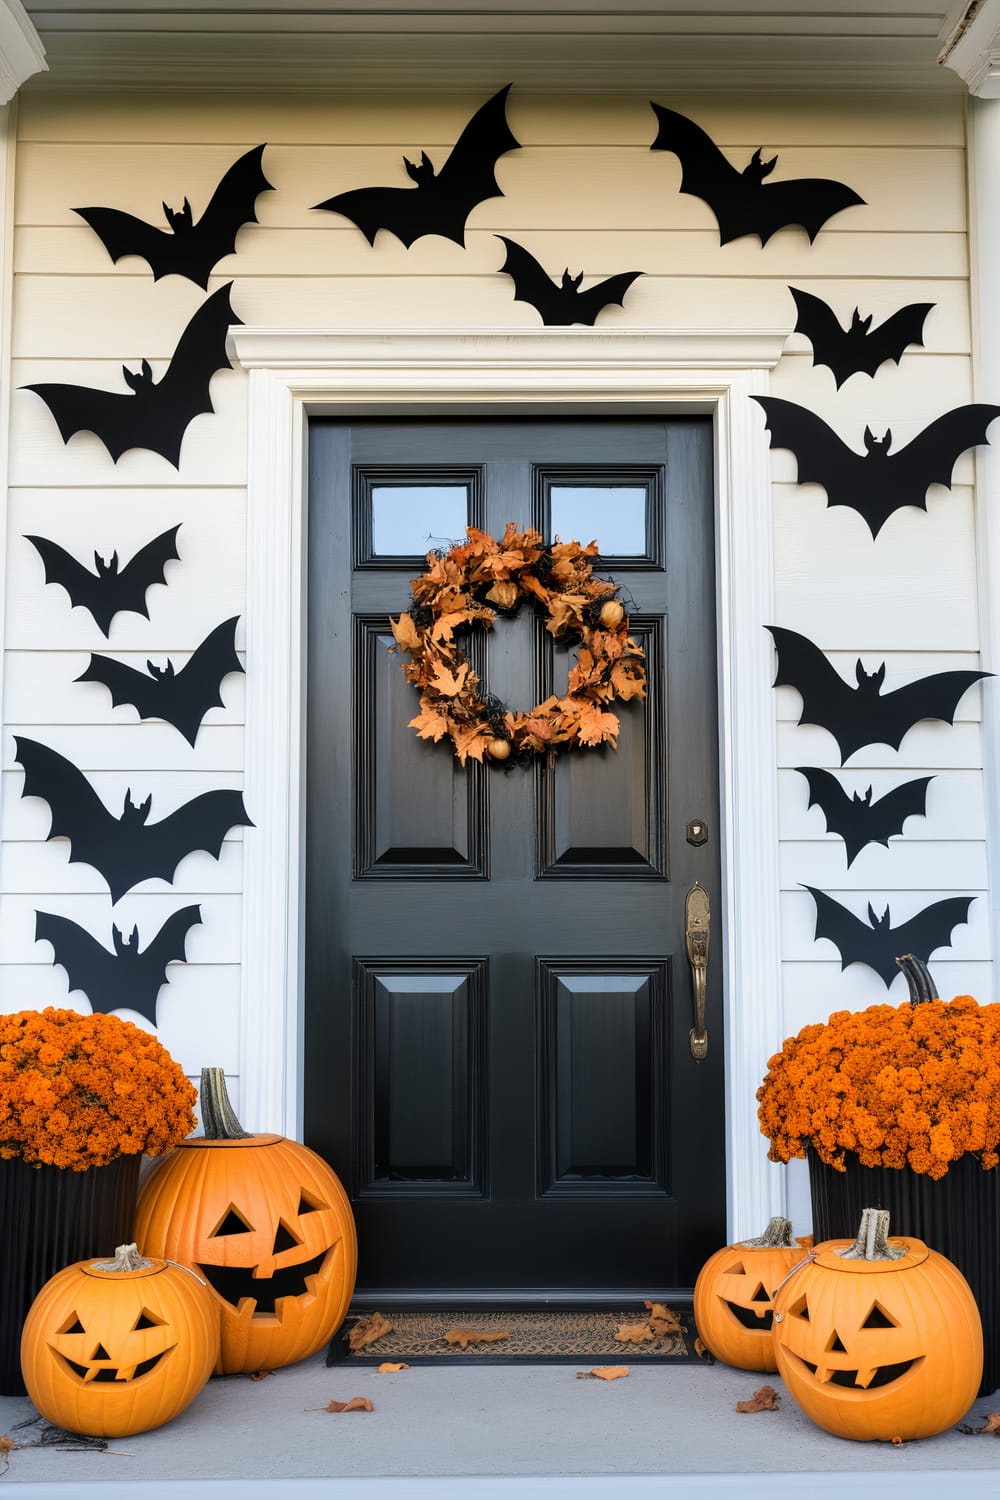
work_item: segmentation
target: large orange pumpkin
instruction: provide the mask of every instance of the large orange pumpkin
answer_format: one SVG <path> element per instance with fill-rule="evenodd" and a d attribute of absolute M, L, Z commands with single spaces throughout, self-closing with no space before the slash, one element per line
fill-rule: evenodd
<path fill-rule="evenodd" d="M 337 1176 L 315 1151 L 280 1135 L 244 1133 L 229 1104 L 221 1068 L 202 1071 L 201 1116 L 206 1136 L 188 1138 L 152 1173 L 139 1194 L 135 1235 L 149 1253 L 162 1255 L 194 1268 L 211 1286 L 220 1321 L 220 1348 L 216 1373 L 238 1373 L 277 1368 L 308 1357 L 330 1339 L 343 1320 L 353 1294 L 357 1263 L 356 1231 L 349 1201 Z"/>
<path fill-rule="evenodd" d="M 812 1260 L 790 1278 L 775 1297 L 774 1336 L 778 1370 L 792 1396 L 818 1425 L 838 1436 L 863 1440 L 911 1439 L 932 1436 L 951 1426 L 968 1410 L 976 1396 L 982 1371 L 983 1343 L 979 1314 L 967 1283 L 952 1263 L 915 1238 L 887 1240 L 888 1212 L 867 1209 L 856 1241 L 827 1241 L 816 1247 Z"/>
<path fill-rule="evenodd" d="M 724 1363 L 743 1369 L 774 1372 L 777 1368 L 771 1333 L 774 1290 L 806 1253 L 793 1239 L 790 1220 L 777 1216 L 771 1219 L 762 1236 L 728 1246 L 711 1256 L 698 1275 L 694 1291 L 694 1318 L 700 1337 L 712 1354 Z"/>
<path fill-rule="evenodd" d="M 47 1281 L 32 1304 L 23 1327 L 21 1343 L 22 1370 L 28 1394 L 41 1415 L 58 1427 L 96 1437 L 121 1437 L 155 1428 L 179 1414 L 206 1384 L 215 1364 L 218 1346 L 218 1320 L 208 1287 L 186 1268 L 139 1256 L 135 1245 L 120 1246 L 113 1261 L 75 1263 Z"/>

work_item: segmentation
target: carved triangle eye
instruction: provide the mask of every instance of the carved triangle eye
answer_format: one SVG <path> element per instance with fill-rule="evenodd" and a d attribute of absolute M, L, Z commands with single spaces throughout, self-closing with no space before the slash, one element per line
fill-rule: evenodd
<path fill-rule="evenodd" d="M 899 1324 L 890 1317 L 879 1303 L 875 1302 L 861 1327 L 865 1329 L 874 1329 L 897 1328 Z"/>
<path fill-rule="evenodd" d="M 67 1322 L 66 1326 L 57 1331 L 62 1334 L 82 1334 L 86 1331 L 80 1321 L 78 1316 L 74 1313 L 71 1320 Z"/>
<path fill-rule="evenodd" d="M 804 1321 L 810 1321 L 808 1306 L 806 1297 L 803 1296 L 789 1308 L 789 1316 L 797 1317 Z"/>
<path fill-rule="evenodd" d="M 277 1254 L 282 1251 L 299 1247 L 303 1242 L 294 1236 L 283 1221 L 279 1221 L 275 1235 L 272 1254 Z"/>
<path fill-rule="evenodd" d="M 746 1275 L 746 1270 L 744 1265 L 742 1262 L 738 1262 L 728 1267 L 725 1273 L 729 1275 Z"/>
<path fill-rule="evenodd" d="M 144 1308 L 141 1312 L 136 1322 L 133 1326 L 133 1331 L 163 1326 L 164 1321 L 148 1310 Z"/>
<path fill-rule="evenodd" d="M 229 1209 L 219 1224 L 213 1232 L 213 1237 L 219 1237 L 243 1233 L 252 1232 L 252 1227 L 231 1204 Z"/>
<path fill-rule="evenodd" d="M 300 1200 L 298 1208 L 298 1215 L 301 1216 L 307 1213 L 322 1210 L 328 1209 L 329 1205 L 316 1197 L 307 1193 L 305 1189 L 301 1189 Z"/>

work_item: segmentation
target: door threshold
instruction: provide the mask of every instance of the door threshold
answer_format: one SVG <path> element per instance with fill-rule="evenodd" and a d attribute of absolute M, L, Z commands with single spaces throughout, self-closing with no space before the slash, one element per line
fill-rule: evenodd
<path fill-rule="evenodd" d="M 692 1308 L 693 1288 L 591 1289 L 522 1289 L 510 1290 L 484 1288 L 460 1291 L 383 1289 L 356 1291 L 352 1299 L 350 1312 L 366 1313 L 376 1310 L 410 1310 L 443 1311 L 454 1308 L 506 1311 L 550 1309 L 564 1311 L 600 1311 L 606 1309 L 619 1310 L 632 1305 L 641 1306 L 645 1301 L 666 1303 L 675 1308 Z"/>

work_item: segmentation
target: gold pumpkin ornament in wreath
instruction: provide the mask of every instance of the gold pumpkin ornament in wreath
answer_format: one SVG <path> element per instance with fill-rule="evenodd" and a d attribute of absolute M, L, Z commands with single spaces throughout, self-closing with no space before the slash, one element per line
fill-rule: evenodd
<path fill-rule="evenodd" d="M 462 766 L 469 758 L 521 764 L 535 754 L 554 755 L 561 747 L 616 745 L 620 724 L 609 705 L 645 697 L 644 653 L 629 634 L 629 621 L 614 582 L 593 577 L 596 541 L 585 546 L 576 541 L 546 543 L 534 528 L 519 532 L 510 521 L 501 540 L 467 526 L 468 540 L 441 554 L 428 553 L 428 571 L 411 582 L 414 606 L 390 622 L 397 648 L 411 658 L 403 665 L 406 678 L 420 690 L 420 713 L 408 723 L 423 740 L 450 739 Z M 483 694 L 479 678 L 454 636 L 464 626 L 492 628 L 498 615 L 512 616 L 526 598 L 545 616 L 545 627 L 556 641 L 579 641 L 578 655 L 563 696 L 552 695 L 526 712 L 512 711 L 491 694 Z"/>

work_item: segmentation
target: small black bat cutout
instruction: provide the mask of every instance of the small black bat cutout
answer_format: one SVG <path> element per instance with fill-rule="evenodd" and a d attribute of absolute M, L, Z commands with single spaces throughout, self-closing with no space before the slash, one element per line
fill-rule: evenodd
<path fill-rule="evenodd" d="M 242 324 L 230 306 L 231 281 L 212 294 L 194 314 L 182 334 L 166 372 L 157 383 L 145 358 L 138 373 L 122 367 L 129 394 L 75 385 L 48 383 L 21 387 L 39 395 L 49 407 L 65 443 L 78 431 L 92 431 L 106 448 L 115 464 L 128 449 L 141 448 L 156 452 L 178 469 L 182 438 L 194 416 L 214 411 L 209 391 L 211 377 L 217 370 L 232 368 L 225 349 L 228 326 Z"/>
<path fill-rule="evenodd" d="M 853 374 L 860 373 L 873 377 L 882 363 L 892 361 L 898 364 L 905 349 L 911 344 L 923 345 L 923 324 L 934 303 L 909 304 L 899 309 L 882 323 L 872 328 L 872 313 L 862 319 L 859 308 L 855 307 L 850 325 L 844 329 L 827 303 L 817 296 L 790 286 L 789 290 L 797 306 L 797 319 L 794 330 L 803 334 L 812 344 L 814 366 L 825 365 L 832 371 L 837 389 Z"/>
<path fill-rule="evenodd" d="M 421 236 L 436 234 L 463 246 L 467 216 L 481 201 L 503 195 L 495 178 L 495 165 L 500 156 L 520 146 L 507 124 L 505 107 L 510 85 L 506 86 L 479 108 L 466 125 L 445 163 L 437 172 L 425 151 L 418 165 L 404 157 L 405 168 L 415 187 L 372 187 L 353 190 L 334 196 L 313 207 L 340 214 L 355 224 L 372 246 L 380 228 L 396 236 L 408 249 Z"/>
<path fill-rule="evenodd" d="M 773 686 L 793 686 L 802 696 L 802 708 L 798 722 L 818 725 L 831 733 L 840 747 L 842 762 L 863 745 L 885 744 L 896 750 L 909 729 L 922 720 L 939 719 L 952 725 L 960 698 L 975 683 L 994 674 L 982 671 L 954 670 L 923 677 L 881 696 L 885 673 L 884 661 L 874 673 L 865 672 L 859 657 L 855 668 L 856 687 L 848 686 L 819 647 L 802 634 L 780 627 L 767 625 L 777 647 L 778 669 Z"/>
<path fill-rule="evenodd" d="M 826 489 L 828 507 L 849 506 L 862 515 L 874 539 L 893 512 L 907 505 L 926 510 L 926 490 L 936 483 L 950 489 L 954 465 L 962 452 L 987 442 L 987 429 L 1000 412 L 1000 407 L 979 403 L 957 407 L 934 420 L 898 453 L 890 454 L 892 435 L 889 429 L 879 441 L 866 425 L 864 436 L 865 454 L 860 455 L 846 445 L 820 416 L 793 402 L 775 397 L 751 396 L 764 410 L 772 448 L 788 448 L 797 459 L 797 484 L 816 482 Z"/>
<path fill-rule="evenodd" d="M 583 291 L 579 290 L 584 273 L 572 277 L 568 268 L 562 273 L 561 284 L 555 283 L 532 254 L 519 244 L 501 235 L 497 235 L 508 251 L 500 273 L 509 275 L 514 283 L 514 300 L 526 301 L 537 310 L 546 326 L 564 326 L 575 324 L 593 326 L 603 308 L 612 304 L 622 306 L 625 294 L 633 282 L 644 273 L 635 271 L 616 274 Z"/>
<path fill-rule="evenodd" d="M 897 955 L 912 953 L 926 963 L 934 951 L 951 945 L 953 928 L 967 922 L 969 910 L 974 897 L 968 896 L 946 898 L 931 904 L 899 927 L 892 928 L 888 904 L 881 918 L 877 917 L 870 902 L 868 906 L 869 926 L 827 893 L 806 885 L 816 904 L 816 939 L 826 938 L 833 942 L 840 954 L 842 971 L 855 962 L 865 964 L 876 972 L 888 988 L 899 971 L 896 962 Z"/>
<path fill-rule="evenodd" d="M 74 764 L 44 744 L 17 736 L 15 758 L 24 767 L 23 797 L 36 796 L 48 802 L 52 820 L 46 839 L 65 837 L 71 842 L 70 862 L 89 863 L 107 882 L 114 903 L 141 881 L 155 876 L 171 882 L 177 866 L 187 854 L 201 849 L 218 859 L 226 833 L 235 826 L 251 827 L 241 792 L 234 790 L 213 790 L 197 796 L 157 823 L 147 824 L 152 796 L 136 805 L 127 789 L 120 818 L 110 814 L 85 776 Z"/>
<path fill-rule="evenodd" d="M 133 1010 L 156 1025 L 156 997 L 168 978 L 165 967 L 173 960 L 185 961 L 187 933 L 202 921 L 199 905 L 190 905 L 170 916 L 146 948 L 140 953 L 138 930 L 136 926 L 127 940 L 115 924 L 112 928 L 113 953 L 109 951 L 88 932 L 67 918 L 36 910 L 35 940 L 49 942 L 54 948 L 54 964 L 65 968 L 71 990 L 79 990 L 86 994 L 94 1012 L 108 1013 L 125 1008 Z"/>
<path fill-rule="evenodd" d="M 854 190 L 837 180 L 804 178 L 768 183 L 763 180 L 773 171 L 779 157 L 762 161 L 762 148 L 758 148 L 742 171 L 735 169 L 705 131 L 687 116 L 650 102 L 660 127 L 650 149 L 676 153 L 682 165 L 681 192 L 704 199 L 718 221 L 721 245 L 746 235 L 758 235 L 762 246 L 780 229 L 794 224 L 803 226 L 811 243 L 829 218 L 846 208 L 866 203 Z"/>
<path fill-rule="evenodd" d="M 878 843 L 887 847 L 891 836 L 901 834 L 905 820 L 913 815 L 926 816 L 927 787 L 934 776 L 925 776 L 906 781 L 873 802 L 871 784 L 863 796 L 859 793 L 848 794 L 832 773 L 817 767 L 797 767 L 809 785 L 809 806 L 819 806 L 825 817 L 828 832 L 844 839 L 848 867 L 869 843 Z"/>
<path fill-rule="evenodd" d="M 194 224 L 189 200 L 185 197 L 180 211 L 161 204 L 170 230 L 163 230 L 125 211 L 104 207 L 90 207 L 73 209 L 97 233 L 113 262 L 134 254 L 148 262 L 155 280 L 170 274 L 179 274 L 207 290 L 210 274 L 219 260 L 234 251 L 238 231 L 246 223 L 256 223 L 255 200 L 261 192 L 273 189 L 262 171 L 263 144 L 242 155 L 224 174 L 199 221 Z"/>
<path fill-rule="evenodd" d="M 145 596 L 149 586 L 166 583 L 165 566 L 169 560 L 180 560 L 176 547 L 179 524 L 162 533 L 140 549 L 120 571 L 118 554 L 115 550 L 107 563 L 94 551 L 96 575 L 58 544 L 45 537 L 26 534 L 26 538 L 37 550 L 43 561 L 46 584 L 58 584 L 66 590 L 74 607 L 79 606 L 88 610 L 105 637 L 109 639 L 111 623 L 119 612 L 134 612 L 148 619 L 149 614 Z"/>
<path fill-rule="evenodd" d="M 76 680 L 100 683 L 110 691 L 115 708 L 124 703 L 134 706 L 141 719 L 161 718 L 173 725 L 193 747 L 205 713 L 211 708 L 224 706 L 220 693 L 221 682 L 230 673 L 244 671 L 235 650 L 235 633 L 238 615 L 217 626 L 196 649 L 187 664 L 176 673 L 170 657 L 162 668 L 147 660 L 148 675 L 112 658 L 93 653 L 87 668 Z"/>

